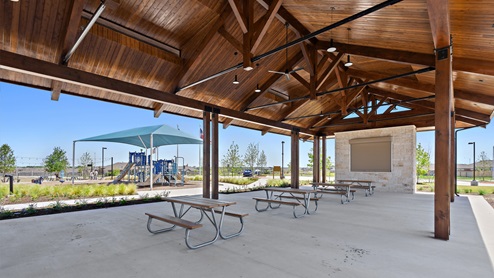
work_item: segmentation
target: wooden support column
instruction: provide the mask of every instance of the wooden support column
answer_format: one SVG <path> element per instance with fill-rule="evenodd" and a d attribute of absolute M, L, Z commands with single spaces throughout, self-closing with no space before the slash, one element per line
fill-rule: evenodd
<path fill-rule="evenodd" d="M 210 119 L 211 113 L 205 110 L 203 113 L 203 198 L 210 198 L 210 151 L 211 153 L 210 144 L 210 132 L 211 134 L 210 125 Z"/>
<path fill-rule="evenodd" d="M 218 161 L 219 155 L 219 147 L 218 126 L 219 128 L 218 121 L 219 115 L 217 111 L 213 111 L 212 116 L 212 160 L 211 165 L 212 173 L 212 199 L 219 199 L 219 159 Z"/>
<path fill-rule="evenodd" d="M 450 204 L 451 174 L 451 153 L 452 131 L 453 109 L 452 62 L 450 39 L 449 6 L 449 0 L 427 0 L 428 6 L 428 11 L 435 50 L 435 63 L 436 67 L 435 80 L 435 167 L 434 223 L 434 234 L 437 239 L 449 240 L 450 226 Z"/>
<path fill-rule="evenodd" d="M 455 143 L 456 145 L 455 138 L 455 126 L 454 103 L 454 98 L 452 101 L 452 108 L 451 129 L 451 142 L 450 147 L 451 159 L 450 168 L 451 166 L 450 175 L 451 179 L 450 184 L 450 202 L 454 202 L 455 200 L 455 186 L 456 182 L 455 177 L 456 177 L 455 173 L 456 169 L 456 162 Z"/>
<path fill-rule="evenodd" d="M 322 144 L 322 173 L 321 180 L 324 184 L 326 181 L 326 166 L 327 168 L 326 162 L 327 158 L 326 141 L 326 136 L 321 136 Z"/>
<path fill-rule="evenodd" d="M 291 187 L 294 188 L 299 188 L 299 132 L 296 128 L 291 131 Z"/>
<path fill-rule="evenodd" d="M 320 182 L 320 162 L 319 164 L 320 158 L 320 146 L 319 148 L 320 142 L 320 137 L 318 136 L 314 136 L 313 147 L 313 182 Z"/>

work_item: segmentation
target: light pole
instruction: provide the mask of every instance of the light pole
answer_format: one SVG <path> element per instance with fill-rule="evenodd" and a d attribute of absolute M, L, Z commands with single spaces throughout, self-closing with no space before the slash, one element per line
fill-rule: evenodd
<path fill-rule="evenodd" d="M 467 144 L 472 144 L 473 146 L 473 180 L 471 181 L 471 185 L 473 186 L 477 186 L 478 184 L 477 180 L 476 182 L 475 174 L 476 170 L 475 161 L 475 142 L 470 142 Z"/>
<path fill-rule="evenodd" d="M 104 150 L 108 148 L 104 147 L 102 147 L 102 180 L 104 177 Z"/>
<path fill-rule="evenodd" d="M 284 143 L 286 142 L 282 141 L 281 144 L 282 142 L 282 158 L 281 173 L 281 179 L 284 179 Z"/>

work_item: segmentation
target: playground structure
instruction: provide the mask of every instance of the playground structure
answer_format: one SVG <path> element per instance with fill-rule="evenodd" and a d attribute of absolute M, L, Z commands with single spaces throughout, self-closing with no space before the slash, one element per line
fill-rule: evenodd
<path fill-rule="evenodd" d="M 149 186 L 151 177 L 150 170 L 153 172 L 152 178 L 153 180 L 152 185 L 157 183 L 178 186 L 176 185 L 183 186 L 185 173 L 184 157 L 175 157 L 175 159 L 167 160 L 165 159 L 153 160 L 151 164 L 152 155 L 147 155 L 143 152 L 129 152 L 129 161 L 112 183 L 117 183 L 122 180 L 127 174 L 128 178 L 126 180 L 136 182 L 138 186 Z M 178 160 L 182 158 L 182 166 L 179 170 Z M 148 168 L 152 165 L 152 169 Z"/>

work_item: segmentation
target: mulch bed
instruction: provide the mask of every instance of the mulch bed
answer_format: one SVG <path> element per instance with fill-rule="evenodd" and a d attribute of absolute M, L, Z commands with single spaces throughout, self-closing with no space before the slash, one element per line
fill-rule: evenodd
<path fill-rule="evenodd" d="M 150 197 L 152 198 L 130 200 L 126 200 L 118 199 L 93 203 L 88 203 L 86 204 L 82 203 L 78 205 L 73 205 L 61 204 L 58 207 L 56 201 L 52 207 L 40 208 L 36 208 L 36 206 L 29 207 L 20 211 L 8 211 L 0 212 L 0 220 L 12 219 L 19 218 L 45 215 L 61 213 L 79 211 L 97 209 L 116 207 L 123 206 L 141 204 L 151 203 L 156 202 L 162 202 L 161 198 Z"/>

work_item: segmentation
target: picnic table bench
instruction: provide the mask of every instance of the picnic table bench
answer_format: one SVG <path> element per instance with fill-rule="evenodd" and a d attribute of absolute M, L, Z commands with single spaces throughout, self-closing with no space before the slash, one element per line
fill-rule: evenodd
<path fill-rule="evenodd" d="M 244 223 L 243 218 L 249 214 L 241 213 L 227 212 L 226 207 L 236 204 L 236 202 L 228 201 L 222 201 L 200 197 L 186 196 L 181 196 L 179 197 L 167 197 L 162 199 L 170 203 L 171 203 L 174 214 L 174 216 L 166 215 L 163 216 L 149 213 L 145 213 L 148 217 L 147 228 L 149 232 L 156 234 L 173 230 L 177 226 L 185 228 L 185 242 L 188 248 L 195 249 L 212 244 L 220 237 L 223 239 L 228 239 L 240 235 L 244 228 Z M 200 223 L 203 219 L 205 215 L 215 229 L 215 233 L 213 238 L 204 242 L 196 244 L 191 244 L 189 237 L 191 231 L 203 227 Z M 230 234 L 224 235 L 222 229 L 223 220 L 225 215 L 228 216 L 238 218 L 240 222 L 240 229 L 236 232 Z M 192 208 L 200 210 L 200 219 L 194 222 L 183 218 Z M 172 226 L 161 229 L 154 229 L 150 226 L 153 220 L 157 220 L 171 224 Z M 176 204 L 180 204 L 180 209 L 177 211 Z M 220 218 L 216 219 L 215 214 L 220 214 Z"/>
<path fill-rule="evenodd" d="M 309 205 L 312 199 L 315 203 L 315 208 L 313 212 L 317 210 L 319 198 L 311 199 L 310 194 L 316 192 L 316 190 L 308 189 L 285 188 L 273 187 L 269 187 L 264 189 L 266 193 L 266 198 L 252 198 L 256 201 L 255 208 L 258 212 L 262 212 L 268 210 L 269 208 L 274 209 L 278 208 L 282 205 L 287 205 L 293 207 L 293 214 L 295 218 L 310 214 Z M 296 207 L 300 206 L 304 207 L 304 211 L 301 215 L 296 213 Z M 258 208 L 259 202 L 264 202 L 268 205 L 264 208 Z M 273 195 L 274 191 L 280 194 L 278 195 Z M 288 199 L 291 201 L 286 201 L 282 199 Z"/>
<path fill-rule="evenodd" d="M 374 190 L 376 186 L 374 186 L 372 185 L 372 181 L 368 180 L 358 180 L 344 179 L 340 180 L 340 179 L 336 181 L 339 183 L 347 183 L 352 184 L 352 188 L 359 189 L 364 189 L 365 191 L 365 195 L 366 197 L 370 196 L 374 194 Z"/>
<path fill-rule="evenodd" d="M 354 186 L 352 184 L 336 183 L 319 183 L 315 182 L 317 183 L 311 183 L 315 191 L 316 189 L 316 196 L 319 194 L 333 194 L 340 195 L 341 197 L 341 203 L 343 204 L 348 203 L 352 200 L 354 200 L 355 196 L 354 197 L 356 190 L 354 189 L 350 189 Z"/>

